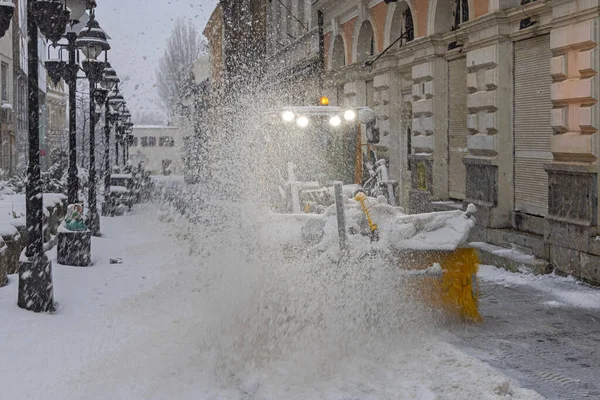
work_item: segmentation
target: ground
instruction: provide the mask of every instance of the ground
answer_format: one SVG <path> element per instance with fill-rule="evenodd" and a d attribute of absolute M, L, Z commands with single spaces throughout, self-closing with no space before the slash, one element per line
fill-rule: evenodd
<path fill-rule="evenodd" d="M 535 277 L 530 275 L 514 274 L 493 267 L 487 266 L 480 269 L 480 279 L 483 296 L 480 303 L 480 309 L 485 319 L 483 324 L 459 327 L 453 332 L 457 335 L 451 342 L 487 363 L 502 370 L 525 386 L 533 389 L 548 398 L 567 400 L 600 398 L 600 386 L 598 382 L 600 355 L 597 351 L 600 341 L 600 291 L 571 279 L 554 276 Z"/>
<path fill-rule="evenodd" d="M 194 247 L 199 243 L 182 236 L 177 222 L 161 222 L 154 209 L 138 208 L 133 215 L 102 219 L 103 238 L 93 239 L 93 267 L 77 268 L 54 265 L 55 295 L 59 305 L 56 315 L 36 315 L 17 308 L 17 276 L 11 276 L 9 286 L 0 289 L 0 353 L 4 361 L 0 367 L 0 398 L 15 399 L 319 399 L 542 399 L 529 387 L 549 398 L 563 398 L 562 393 L 594 394 L 598 360 L 589 347 L 599 339 L 593 323 L 600 318 L 600 312 L 581 301 L 597 300 L 597 292 L 567 280 L 553 279 L 547 285 L 558 285 L 567 296 L 571 287 L 578 296 L 555 297 L 556 290 L 542 291 L 547 284 L 524 277 L 513 281 L 493 269 L 483 269 L 482 308 L 485 319 L 481 325 L 427 326 L 417 319 L 403 321 L 420 329 L 403 329 L 403 335 L 386 337 L 377 332 L 352 328 L 342 309 L 330 309 L 333 322 L 322 330 L 305 330 L 299 335 L 277 331 L 283 324 L 268 325 L 275 319 L 276 310 L 256 310 L 254 294 L 244 271 L 244 260 L 232 256 L 242 252 L 237 244 L 203 236 L 200 253 Z M 257 347 L 278 347 L 282 353 L 266 362 Z M 306 298 L 306 306 L 314 305 L 299 288 L 289 287 Z M 123 264 L 109 264 L 109 258 L 122 258 Z M 306 352 L 287 352 L 296 344 Z M 251 341 L 276 332 L 265 342 Z M 319 286 L 311 286 L 313 297 L 318 295 Z M 278 305 L 264 301 L 266 308 Z"/>

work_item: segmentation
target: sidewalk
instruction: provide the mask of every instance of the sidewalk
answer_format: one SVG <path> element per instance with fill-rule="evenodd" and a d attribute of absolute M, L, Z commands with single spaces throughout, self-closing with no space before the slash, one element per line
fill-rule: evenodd
<path fill-rule="evenodd" d="M 191 399 L 340 399 L 353 398 L 382 400 L 443 398 L 448 399 L 541 399 L 536 393 L 524 389 L 498 371 L 442 340 L 434 328 L 414 320 L 415 330 L 426 329 L 418 337 L 371 344 L 373 349 L 341 355 L 337 360 L 324 356 L 331 349 L 318 350 L 322 339 L 339 341 L 329 337 L 278 336 L 281 326 L 270 326 L 260 319 L 272 315 L 263 309 L 255 316 L 257 299 L 265 293 L 253 291 L 270 282 L 248 282 L 244 277 L 236 279 L 239 270 L 253 271 L 246 258 L 237 258 L 235 245 L 215 236 L 213 242 L 191 242 L 192 247 L 204 247 L 201 255 L 190 255 L 190 243 L 179 241 L 168 234 L 176 228 L 158 222 L 155 214 L 142 209 L 138 215 L 102 219 L 103 238 L 93 238 L 93 266 L 86 268 L 54 266 L 55 297 L 59 304 L 57 315 L 35 315 L 16 307 L 17 281 L 13 275 L 8 286 L 0 290 L 0 354 L 3 360 L 0 370 L 1 398 L 14 399 Z M 305 340 L 311 347 L 299 359 L 279 359 L 261 368 L 260 349 L 244 346 L 244 336 L 255 332 L 269 332 L 274 340 Z M 352 321 L 326 321 L 334 326 L 336 332 L 352 326 Z M 108 258 L 121 257 L 124 264 L 108 264 Z M 369 332 L 366 339 L 377 338 L 377 332 Z M 293 305 L 303 306 L 302 294 Z M 309 304 L 330 307 L 319 300 Z"/>
<path fill-rule="evenodd" d="M 485 362 L 503 371 L 526 387 L 534 390 L 550 399 L 571 400 L 600 399 L 600 385 L 598 381 L 600 370 L 600 289 L 587 286 L 573 279 L 550 275 L 537 276 L 510 272 L 490 266 L 482 266 L 480 270 L 481 297 L 480 310 L 485 322 L 478 325 L 459 327 L 453 332 L 457 336 L 450 341 Z"/>

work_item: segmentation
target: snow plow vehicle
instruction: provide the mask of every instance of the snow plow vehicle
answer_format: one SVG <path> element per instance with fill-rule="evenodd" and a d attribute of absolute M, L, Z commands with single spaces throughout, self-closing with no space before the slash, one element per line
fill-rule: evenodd
<path fill-rule="evenodd" d="M 369 253 L 376 252 L 392 260 L 406 273 L 420 279 L 424 283 L 422 294 L 448 313 L 469 321 L 478 321 L 476 278 L 478 258 L 475 250 L 467 246 L 469 233 L 474 226 L 476 207 L 470 203 L 465 211 L 460 210 L 407 215 L 396 203 L 395 188 L 396 182 L 389 178 L 386 159 L 377 158 L 377 146 L 379 135 L 375 113 L 367 108 L 344 109 L 325 105 L 314 107 L 290 107 L 274 110 L 268 117 L 269 123 L 266 154 L 262 161 L 277 173 L 266 174 L 272 179 L 265 183 L 265 195 L 273 206 L 268 228 L 286 248 L 300 250 L 310 248 L 320 252 L 338 243 L 342 250 Z M 287 177 L 283 177 L 282 169 L 287 172 Z"/>

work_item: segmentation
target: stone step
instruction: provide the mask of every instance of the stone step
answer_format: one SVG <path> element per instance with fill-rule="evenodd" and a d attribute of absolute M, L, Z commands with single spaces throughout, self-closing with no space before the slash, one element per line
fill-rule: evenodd
<path fill-rule="evenodd" d="M 550 259 L 549 246 L 544 240 L 544 236 L 536 235 L 531 233 L 523 232 L 512 229 L 488 229 L 486 233 L 486 242 L 500 247 L 513 248 L 527 254 L 530 254 L 538 258 L 548 260 Z"/>
<path fill-rule="evenodd" d="M 442 211 L 450 211 L 459 210 L 464 211 L 466 210 L 466 206 L 463 207 L 463 202 L 459 201 L 435 201 L 430 203 L 433 211 L 435 212 Z"/>
<path fill-rule="evenodd" d="M 489 243 L 481 242 L 472 242 L 469 245 L 477 250 L 480 258 L 480 263 L 486 265 L 492 265 L 506 269 L 513 272 L 526 272 L 536 274 L 543 274 L 552 272 L 552 267 L 548 261 L 537 258 L 535 256 L 517 250 L 513 248 L 500 247 Z"/>

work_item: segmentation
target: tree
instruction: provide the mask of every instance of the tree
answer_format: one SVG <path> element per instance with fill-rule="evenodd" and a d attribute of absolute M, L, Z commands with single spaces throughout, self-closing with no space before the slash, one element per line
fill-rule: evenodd
<path fill-rule="evenodd" d="M 206 43 L 201 38 L 193 23 L 188 19 L 180 18 L 176 20 L 175 25 L 169 37 L 166 48 L 159 62 L 159 66 L 156 72 L 157 87 L 159 96 L 166 109 L 166 113 L 170 114 L 177 102 L 180 87 L 184 79 L 189 73 L 194 63 L 200 56 L 206 52 Z"/>

